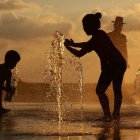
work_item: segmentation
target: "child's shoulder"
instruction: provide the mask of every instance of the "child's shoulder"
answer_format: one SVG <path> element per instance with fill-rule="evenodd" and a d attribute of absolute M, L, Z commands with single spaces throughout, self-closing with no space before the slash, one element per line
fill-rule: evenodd
<path fill-rule="evenodd" d="M 98 30 L 97 36 L 100 37 L 106 37 L 107 35 L 107 33 L 103 30 Z"/>
<path fill-rule="evenodd" d="M 103 30 L 99 30 L 99 33 L 104 34 L 108 34 Z"/>
<path fill-rule="evenodd" d="M 6 68 L 4 64 L 0 64 L 0 69 L 6 69 Z"/>
<path fill-rule="evenodd" d="M 0 64 L 0 72 L 4 73 L 8 73 L 6 74 L 11 73 L 11 69 L 10 71 L 4 64 Z"/>
<path fill-rule="evenodd" d="M 0 64 L 0 69 L 4 69 L 4 65 L 2 64 Z"/>

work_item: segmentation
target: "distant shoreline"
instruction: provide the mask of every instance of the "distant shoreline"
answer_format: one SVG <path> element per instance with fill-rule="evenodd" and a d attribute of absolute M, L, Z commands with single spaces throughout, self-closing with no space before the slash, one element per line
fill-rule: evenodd
<path fill-rule="evenodd" d="M 50 102 L 57 101 L 56 96 L 54 93 L 50 93 L 50 88 L 49 83 L 32 83 L 20 81 L 18 83 L 17 90 L 17 94 L 18 95 L 14 96 L 14 102 L 42 102 L 46 101 Z M 63 96 L 64 100 L 71 100 L 71 102 L 78 102 L 80 101 L 80 97 L 79 84 L 77 83 L 64 83 L 63 86 L 63 93 L 62 98 Z M 84 86 L 84 97 L 84 102 L 98 102 L 98 99 L 95 92 L 96 88 L 96 83 L 85 83 Z M 131 98 L 131 95 L 133 95 L 134 89 L 134 85 L 132 84 L 123 84 L 123 89 L 122 87 L 123 93 L 123 102 L 133 102 Z M 111 85 L 108 89 L 106 94 L 109 96 L 110 99 L 111 97 L 113 102 L 113 91 Z"/>

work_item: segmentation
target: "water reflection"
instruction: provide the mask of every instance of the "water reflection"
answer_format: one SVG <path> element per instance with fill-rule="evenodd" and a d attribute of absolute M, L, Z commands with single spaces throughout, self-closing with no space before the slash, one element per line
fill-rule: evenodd
<path fill-rule="evenodd" d="M 63 128 L 63 132 L 60 133 L 57 128 L 58 128 L 58 124 L 57 121 L 53 120 L 52 117 L 55 114 L 50 114 L 50 113 L 44 110 L 42 110 L 42 106 L 40 104 L 40 108 L 36 108 L 35 110 L 35 105 L 27 105 L 23 104 L 23 108 L 16 108 L 16 106 L 14 106 L 14 110 L 11 112 L 5 115 L 0 117 L 0 140 L 13 140 L 17 139 L 24 140 L 47 140 L 45 139 L 54 140 L 123 140 L 121 139 L 130 140 L 128 139 L 135 140 L 139 140 L 140 136 L 140 127 L 139 119 L 140 115 L 139 112 L 138 108 L 132 107 L 132 105 L 130 109 L 130 106 L 126 108 L 123 107 L 125 110 L 122 116 L 120 123 L 116 122 L 117 123 L 108 123 L 106 124 L 102 122 L 97 122 L 93 121 L 95 117 L 100 113 L 96 112 L 99 110 L 98 109 L 97 107 L 96 110 L 84 111 L 84 114 L 85 118 L 82 122 L 79 118 L 80 118 L 80 108 L 74 112 L 75 116 L 74 117 L 70 122 L 68 118 L 65 122 L 65 126 Z M 133 111 L 129 114 L 127 113 L 131 111 L 129 110 Z M 134 112 L 138 112 L 137 114 L 134 114 Z"/>
<path fill-rule="evenodd" d="M 0 116 L 0 131 L 8 131 L 13 129 L 16 125 L 16 123 L 12 117 L 10 117 Z"/>
<path fill-rule="evenodd" d="M 13 118 L 10 117 L 0 116 L 0 139 L 3 140 L 10 140 L 8 139 L 13 140 L 15 140 L 15 137 L 12 137 L 8 135 L 12 132 L 13 128 L 17 125 L 16 124 Z"/>
<path fill-rule="evenodd" d="M 120 126 L 119 122 L 118 122 L 114 123 L 114 125 L 112 127 L 104 126 L 104 128 L 102 128 L 100 132 L 96 135 L 96 139 L 99 140 L 110 140 L 108 139 L 117 140 L 121 140 Z"/>

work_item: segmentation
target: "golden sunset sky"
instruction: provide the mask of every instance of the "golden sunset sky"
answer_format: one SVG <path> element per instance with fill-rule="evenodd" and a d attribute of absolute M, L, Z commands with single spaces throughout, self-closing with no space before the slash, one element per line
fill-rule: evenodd
<path fill-rule="evenodd" d="M 103 16 L 101 21 L 102 23 L 102 29 L 108 32 L 113 29 L 113 25 L 112 21 L 114 20 L 116 16 L 123 16 L 125 24 L 123 29 L 123 33 L 127 36 L 128 56 L 129 66 L 125 75 L 125 82 L 133 83 L 135 78 L 135 74 L 138 68 L 140 68 L 140 0 L 0 0 L 0 62 L 3 63 L 3 59 L 5 52 L 10 49 L 14 49 L 18 51 L 21 55 L 21 61 L 18 65 L 19 72 L 19 76 L 23 81 L 34 82 L 41 82 L 45 68 L 45 61 L 51 42 L 53 38 L 53 33 L 57 30 L 63 33 L 66 38 L 73 38 L 73 40 L 78 42 L 83 41 L 87 41 L 90 37 L 85 34 L 83 30 L 81 21 L 83 16 L 88 13 L 94 13 L 98 11 L 102 13 Z M 100 72 L 99 58 L 97 56 L 94 51 L 92 53 L 85 55 L 81 60 L 84 67 L 84 76 L 85 82 L 97 82 Z"/>

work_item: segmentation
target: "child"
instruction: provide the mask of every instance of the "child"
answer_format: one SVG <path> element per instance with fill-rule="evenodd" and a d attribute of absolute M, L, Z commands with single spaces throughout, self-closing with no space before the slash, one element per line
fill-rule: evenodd
<path fill-rule="evenodd" d="M 5 62 L 2 64 L 0 64 L 0 114 L 6 113 L 11 110 L 9 110 L 2 107 L 2 91 L 3 89 L 7 91 L 6 92 L 13 94 L 13 90 L 11 86 L 11 78 L 12 74 L 11 71 L 17 64 L 20 60 L 20 55 L 18 54 L 19 53 L 13 50 L 11 50 L 7 52 L 5 56 Z M 3 87 L 5 82 L 6 86 L 7 87 Z"/>
<path fill-rule="evenodd" d="M 101 74 L 96 88 L 96 92 L 98 96 L 101 105 L 104 113 L 104 116 L 100 119 L 106 122 L 108 122 L 112 121 L 112 117 L 115 121 L 120 119 L 120 109 L 122 101 L 122 94 L 121 87 L 124 74 L 124 73 L 126 69 L 126 62 L 122 55 L 121 54 L 115 47 L 107 35 L 103 30 L 100 30 L 100 23 L 101 13 L 97 13 L 95 14 L 89 14 L 85 15 L 82 21 L 83 25 L 83 28 L 87 35 L 91 35 L 92 36 L 90 40 L 86 42 L 79 43 L 75 43 L 71 38 L 71 40 L 67 39 L 65 41 L 65 47 L 72 53 L 78 57 L 80 57 L 92 51 L 96 52 L 100 59 L 101 65 Z M 105 93 L 107 89 L 111 82 L 113 82 L 114 98 L 114 110 L 112 115 L 110 111 L 110 110 L 108 97 L 107 97 Z M 82 49 L 78 50 L 77 50 L 73 47 L 78 47 Z"/>

